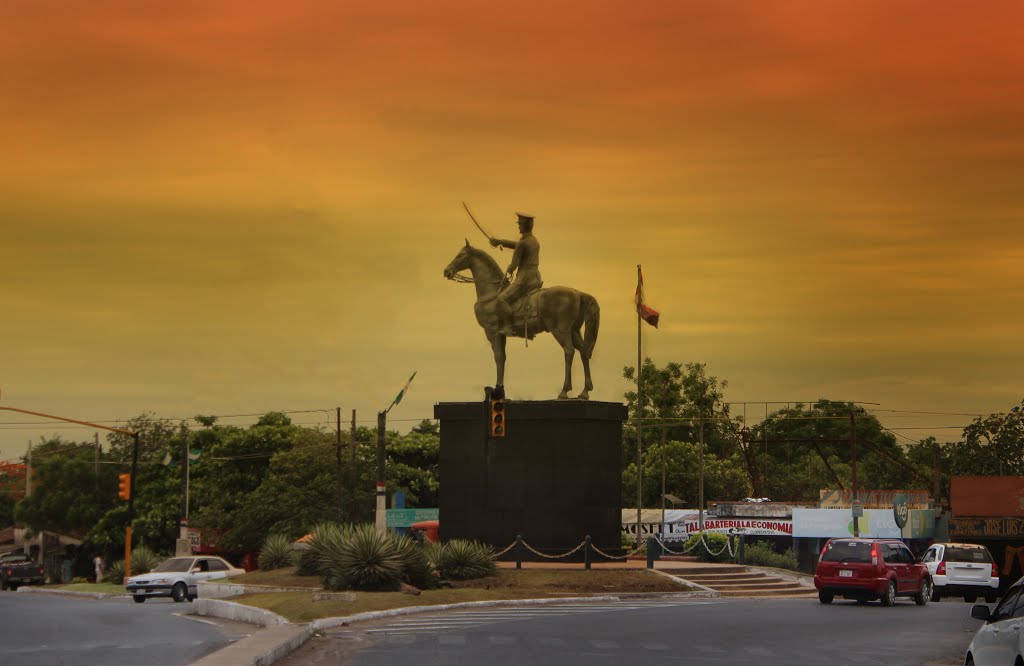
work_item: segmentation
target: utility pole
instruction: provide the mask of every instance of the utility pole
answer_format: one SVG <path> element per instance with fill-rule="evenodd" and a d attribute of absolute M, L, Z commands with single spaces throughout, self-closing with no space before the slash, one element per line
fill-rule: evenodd
<path fill-rule="evenodd" d="M 704 528 L 704 432 L 703 403 L 699 410 L 699 447 L 699 506 L 698 521 L 699 531 L 703 536 Z"/>
<path fill-rule="evenodd" d="M 98 432 L 94 432 L 95 452 L 95 460 L 94 473 L 96 485 L 97 494 L 99 489 L 99 466 L 100 448 L 99 437 Z"/>
<path fill-rule="evenodd" d="M 343 522 L 343 493 L 342 470 L 342 450 L 341 427 L 341 410 L 339 405 L 336 411 L 336 464 L 337 486 L 338 518 L 339 522 Z"/>
<path fill-rule="evenodd" d="M 636 519 L 636 538 L 635 547 L 639 549 L 641 542 L 642 492 L 642 478 L 643 474 L 642 459 L 642 381 L 641 320 L 640 309 L 638 306 L 637 311 L 637 388 L 636 411 L 637 447 L 636 454 L 637 484 Z M 641 266 L 637 264 L 638 276 L 638 286 L 642 275 Z"/>
<path fill-rule="evenodd" d="M 356 484 L 357 480 L 356 465 L 356 440 L 357 436 L 356 423 L 356 410 L 353 408 L 351 416 L 350 457 L 350 481 L 349 520 L 355 523 L 356 507 Z"/>
<path fill-rule="evenodd" d="M 387 411 L 380 411 L 378 415 L 377 450 L 376 512 L 375 521 L 377 530 L 383 533 L 386 529 L 386 494 L 385 471 L 385 440 Z"/>
<path fill-rule="evenodd" d="M 936 517 L 941 516 L 943 508 L 941 501 L 941 482 L 940 453 L 938 441 L 932 443 L 933 455 L 933 495 L 936 511 Z"/>
<path fill-rule="evenodd" d="M 27 453 L 26 478 L 26 497 L 31 496 L 32 487 L 31 483 L 32 473 L 32 441 L 29 439 Z"/>
<path fill-rule="evenodd" d="M 857 477 L 857 454 L 856 431 L 855 416 L 852 402 L 850 405 L 850 414 L 852 463 L 852 505 L 857 508 L 858 502 Z M 859 517 L 854 507 L 853 515 L 853 537 L 859 537 Z"/>

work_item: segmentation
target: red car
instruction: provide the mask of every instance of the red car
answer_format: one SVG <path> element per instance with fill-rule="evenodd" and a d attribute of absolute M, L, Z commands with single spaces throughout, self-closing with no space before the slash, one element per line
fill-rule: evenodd
<path fill-rule="evenodd" d="M 819 558 L 814 579 L 821 603 L 830 604 L 836 595 L 862 603 L 879 598 L 883 606 L 893 606 L 897 597 L 912 597 L 917 605 L 924 605 L 931 599 L 932 583 L 927 568 L 899 539 L 834 538 L 826 543 Z"/>

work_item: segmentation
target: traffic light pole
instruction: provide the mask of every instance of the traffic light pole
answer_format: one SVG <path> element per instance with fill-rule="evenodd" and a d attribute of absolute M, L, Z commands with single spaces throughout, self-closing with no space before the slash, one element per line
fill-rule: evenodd
<path fill-rule="evenodd" d="M 138 462 L 139 448 L 139 432 L 132 432 L 133 448 L 132 463 L 128 504 L 128 523 L 126 527 L 124 571 L 125 582 L 131 575 L 131 565 L 132 543 L 133 522 L 135 491 L 135 485 Z"/>
<path fill-rule="evenodd" d="M 134 493 L 134 487 L 138 461 L 139 445 L 139 433 L 131 430 L 110 427 L 90 422 L 7 406 L 0 406 L 0 410 L 20 413 L 77 424 L 123 434 L 131 435 L 133 439 L 133 457 L 130 484 L 129 509 L 128 524 L 126 528 L 125 559 L 125 580 L 130 574 L 130 568 Z"/>

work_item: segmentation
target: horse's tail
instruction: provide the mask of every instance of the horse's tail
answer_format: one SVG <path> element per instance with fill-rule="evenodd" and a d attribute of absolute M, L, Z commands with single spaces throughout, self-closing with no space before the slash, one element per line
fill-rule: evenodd
<path fill-rule="evenodd" d="M 582 355 L 589 359 L 592 355 L 597 340 L 600 321 L 600 308 L 595 298 L 589 294 L 581 292 L 581 316 L 585 325 L 583 348 L 580 350 Z"/>

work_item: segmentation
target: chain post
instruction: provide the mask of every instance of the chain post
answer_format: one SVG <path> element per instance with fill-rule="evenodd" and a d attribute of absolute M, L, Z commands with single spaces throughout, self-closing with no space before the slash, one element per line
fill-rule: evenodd
<path fill-rule="evenodd" d="M 745 563 L 744 544 L 745 546 L 745 535 L 740 533 L 739 537 L 738 552 L 738 560 L 741 565 Z"/>
<path fill-rule="evenodd" d="M 522 536 L 517 533 L 515 542 L 516 544 L 515 551 L 516 565 L 516 569 L 522 569 Z"/>
<path fill-rule="evenodd" d="M 585 570 L 591 570 L 591 557 L 590 553 L 591 545 L 591 537 L 588 533 L 585 537 L 584 558 Z"/>
<path fill-rule="evenodd" d="M 657 545 L 657 539 L 652 536 L 647 536 L 647 569 L 653 569 L 655 560 L 658 558 Z"/>

